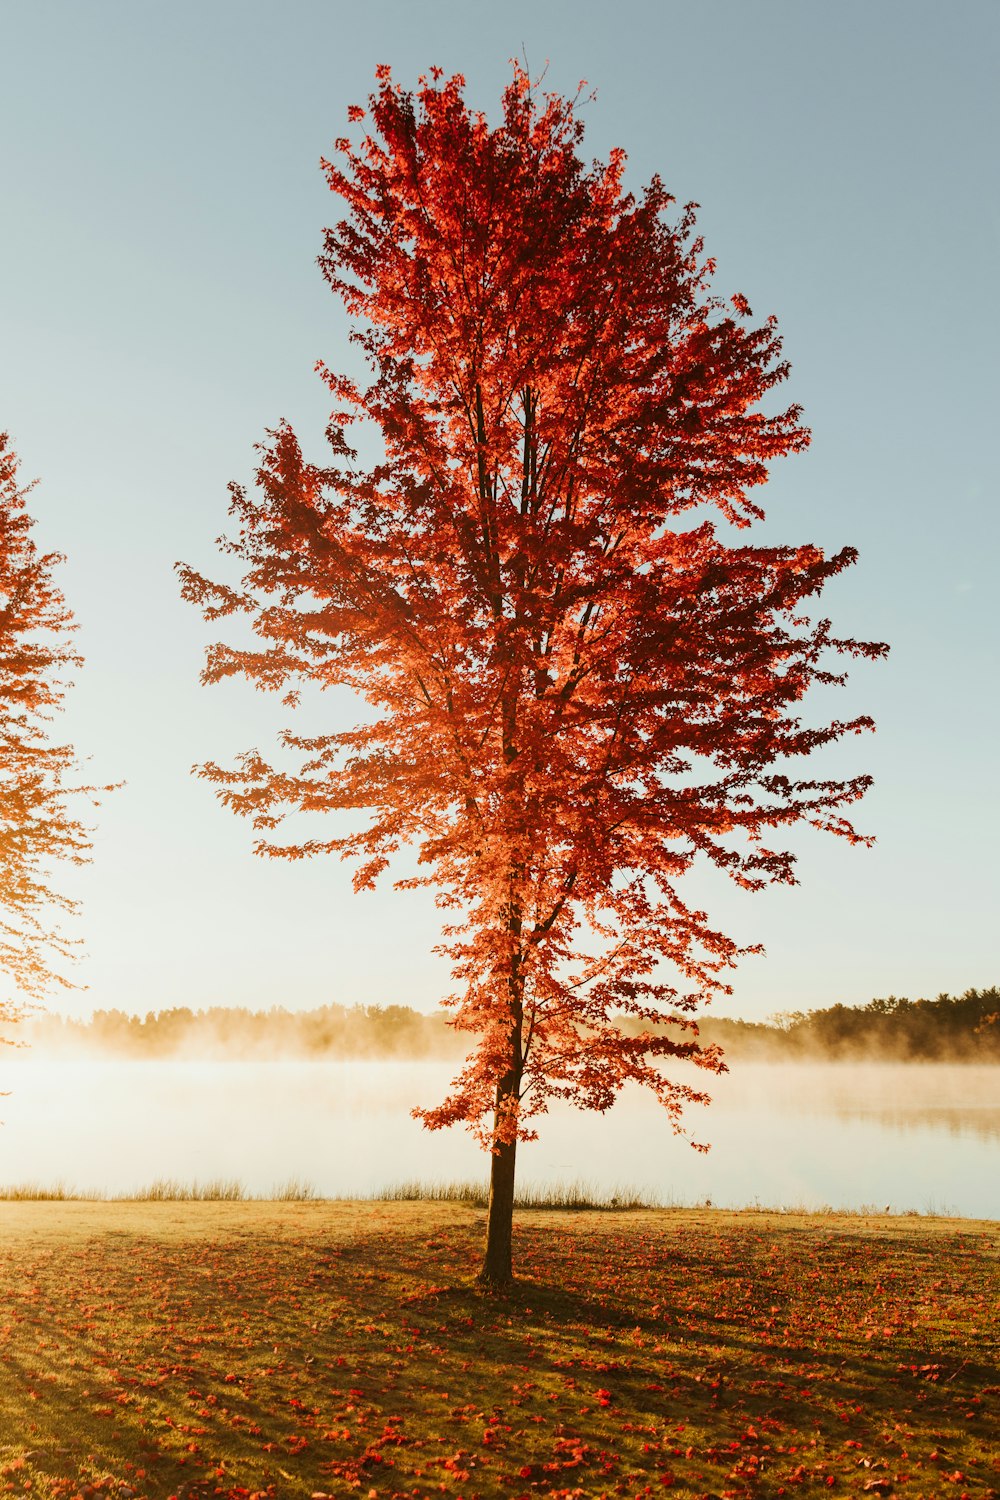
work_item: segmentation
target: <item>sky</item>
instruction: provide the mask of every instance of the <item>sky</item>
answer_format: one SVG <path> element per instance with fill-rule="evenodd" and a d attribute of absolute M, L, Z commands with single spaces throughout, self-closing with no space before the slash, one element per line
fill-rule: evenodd
<path fill-rule="evenodd" d="M 878 842 L 867 851 L 817 833 L 797 839 L 800 885 L 748 897 L 710 871 L 693 871 L 684 887 L 732 937 L 767 949 L 742 963 L 720 1012 L 750 1017 L 893 994 L 914 997 L 1000 983 L 997 949 L 997 493 L 998 201 L 996 190 L 1000 9 L 993 0 L 837 0 L 574 3 L 313 3 L 0 0 L 5 63 L 0 102 L 0 418 L 32 479 L 38 544 L 67 554 L 59 573 L 86 660 L 60 725 L 96 782 L 125 782 L 99 809 L 92 865 L 62 882 L 83 904 L 73 929 L 85 952 L 72 977 L 84 987 L 52 1002 L 69 1016 L 96 1009 L 398 1003 L 431 1009 L 450 986 L 430 893 L 353 894 L 347 865 L 255 859 L 249 826 L 219 807 L 191 765 L 270 745 L 288 712 L 238 682 L 206 690 L 197 680 L 210 629 L 178 596 L 176 559 L 212 573 L 231 480 L 250 481 L 256 442 L 283 417 L 321 460 L 328 396 L 312 366 L 347 361 L 345 322 L 316 265 L 324 227 L 339 215 L 318 167 L 384 61 L 407 87 L 432 65 L 466 75 L 469 101 L 493 119 L 515 55 L 562 94 L 588 80 L 586 155 L 624 146 L 633 188 L 658 171 L 680 203 L 694 199 L 720 293 L 744 292 L 757 315 L 777 314 L 793 373 L 783 392 L 803 405 L 814 439 L 808 452 L 775 465 L 760 539 L 859 548 L 861 562 L 822 596 L 839 633 L 891 642 L 888 661 L 859 667 L 828 709 L 839 717 L 870 711 L 879 729 L 832 752 L 823 767 L 877 778 L 857 820 Z M 301 727 L 315 732 L 355 721 L 342 696 Z"/>

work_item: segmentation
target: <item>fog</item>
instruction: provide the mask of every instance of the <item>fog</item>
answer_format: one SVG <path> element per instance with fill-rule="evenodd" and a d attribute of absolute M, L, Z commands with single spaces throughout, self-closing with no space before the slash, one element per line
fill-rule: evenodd
<path fill-rule="evenodd" d="M 271 1062 L 113 1061 L 90 1058 L 47 1058 L 26 1051 L 6 1073 L 0 1140 L 0 1187 L 30 1183 L 112 1193 L 133 1191 L 165 1177 L 189 1183 L 238 1178 L 251 1193 L 267 1194 L 291 1179 L 305 1180 L 321 1195 L 362 1195 L 405 1181 L 483 1180 L 487 1159 L 463 1130 L 429 1133 L 409 1116 L 411 1107 L 439 1102 L 455 1066 L 447 1061 L 275 1061 Z M 695 1138 L 712 1144 L 706 1156 L 675 1135 L 652 1099 L 634 1090 L 604 1117 L 560 1107 L 540 1121 L 540 1141 L 520 1148 L 520 1181 L 541 1185 L 581 1180 L 608 1194 L 620 1187 L 640 1187 L 669 1203 L 885 1209 L 1000 1218 L 1000 1069 L 988 1065 L 733 1063 L 730 1075 L 707 1079 L 714 1103 L 688 1111 L 687 1124 Z"/>
<path fill-rule="evenodd" d="M 18 1044 L 10 1060 L 37 1059 L 79 1060 L 84 1059 L 208 1062 L 224 1063 L 254 1061 L 460 1058 L 468 1048 L 468 1038 L 451 1028 L 444 1008 L 428 1014 L 401 1005 L 326 1005 L 309 1010 L 288 1010 L 280 1006 L 255 1011 L 240 1007 L 213 1007 L 196 1011 L 176 1006 L 143 1016 L 118 1010 L 98 1011 L 86 1019 L 71 1019 L 45 1013 L 30 1018 L 15 1029 L 10 1038 Z"/>
<path fill-rule="evenodd" d="M 441 1007 L 429 1015 L 400 1004 L 347 1006 L 331 1003 L 309 1010 L 289 1010 L 281 1006 L 255 1011 L 239 1006 L 215 1006 L 196 1011 L 182 1005 L 141 1015 L 117 1010 L 99 1010 L 87 1019 L 70 1019 L 51 1013 L 33 1017 L 18 1030 L 35 1055 L 227 1061 L 386 1058 L 406 1060 L 461 1057 L 470 1039 L 450 1027 L 448 1013 Z M 864 1061 L 962 1062 L 1000 1065 L 1000 990 L 994 987 L 928 1000 L 889 996 L 853 1008 L 842 1005 L 774 1017 L 768 1022 L 749 1022 L 708 1013 L 698 1017 L 702 1041 L 719 1044 L 734 1063 L 835 1060 L 855 1066 Z M 648 1029 L 647 1020 L 620 1016 L 617 1024 L 630 1036 Z"/>

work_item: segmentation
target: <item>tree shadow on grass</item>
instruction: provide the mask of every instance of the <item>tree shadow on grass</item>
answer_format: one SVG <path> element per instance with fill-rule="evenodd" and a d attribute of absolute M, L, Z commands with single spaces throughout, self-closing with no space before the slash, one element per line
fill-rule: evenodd
<path fill-rule="evenodd" d="M 900 1328 L 883 1344 L 865 1343 L 860 1329 L 804 1328 L 810 1294 L 802 1277 L 824 1259 L 829 1287 L 864 1279 L 864 1298 L 901 1256 L 900 1247 L 807 1239 L 763 1240 L 751 1231 L 684 1241 L 668 1235 L 623 1240 L 619 1231 L 563 1238 L 548 1229 L 519 1236 L 525 1275 L 508 1297 L 486 1296 L 473 1285 L 477 1227 L 465 1225 L 423 1237 L 375 1234 L 333 1248 L 317 1240 L 165 1247 L 145 1242 L 124 1256 L 96 1247 L 85 1263 L 68 1255 L 40 1270 L 26 1259 L 0 1375 L 0 1443 L 13 1436 L 44 1494 L 45 1477 L 149 1474 L 138 1490 L 152 1497 L 275 1486 L 281 1497 L 374 1486 L 378 1494 L 450 1492 L 485 1496 L 566 1490 L 602 1496 L 667 1466 L 676 1479 L 675 1492 L 766 1496 L 810 1454 L 839 1465 L 849 1487 L 901 1459 L 904 1447 L 930 1470 L 931 1487 L 910 1493 L 939 1493 L 938 1471 L 951 1460 L 961 1422 L 989 1421 L 982 1392 L 997 1377 L 984 1349 L 964 1348 L 954 1326 Z M 983 1264 L 944 1255 L 926 1269 L 938 1279 L 982 1276 Z M 71 1277 L 83 1265 L 87 1284 L 73 1295 Z"/>

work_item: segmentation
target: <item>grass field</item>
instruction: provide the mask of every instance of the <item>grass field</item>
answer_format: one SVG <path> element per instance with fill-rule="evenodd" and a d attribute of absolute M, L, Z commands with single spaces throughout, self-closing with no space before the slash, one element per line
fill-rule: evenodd
<path fill-rule="evenodd" d="M 463 1203 L 59 1202 L 0 1202 L 0 1495 L 148 1497 L 475 1496 L 811 1496 L 987 1497 L 1000 1495 L 1000 1224 L 938 1219 L 817 1217 L 693 1210 L 618 1213 L 522 1212 L 515 1234 L 518 1289 L 507 1299 L 483 1297 L 471 1285 L 481 1247 L 483 1212 Z"/>

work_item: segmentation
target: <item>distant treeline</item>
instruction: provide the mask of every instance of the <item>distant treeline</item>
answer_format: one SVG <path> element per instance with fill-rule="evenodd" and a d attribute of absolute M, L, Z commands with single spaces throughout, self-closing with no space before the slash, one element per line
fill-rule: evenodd
<path fill-rule="evenodd" d="M 383 1057 L 428 1057 L 455 1054 L 462 1045 L 443 1012 L 427 1015 L 402 1005 L 343 1006 L 331 1004 L 307 1011 L 290 1011 L 279 1006 L 259 1012 L 239 1007 L 216 1007 L 195 1011 L 181 1006 L 139 1016 L 116 1010 L 98 1010 L 90 1020 L 74 1020 L 51 1015 L 41 1016 L 25 1028 L 26 1038 L 36 1051 L 89 1049 L 121 1056 L 158 1057 L 177 1055 L 266 1059 L 275 1056 L 307 1057 L 327 1055 L 355 1058 L 371 1055 Z"/>
<path fill-rule="evenodd" d="M 780 1014 L 765 1024 L 710 1017 L 699 1024 L 703 1040 L 716 1041 L 733 1056 L 812 1057 L 849 1060 L 871 1057 L 878 1060 L 1000 1062 L 1000 990 L 995 987 L 982 990 L 970 989 L 958 998 L 945 993 L 934 999 L 877 998 L 862 1006 L 837 1005 L 812 1011 Z"/>
<path fill-rule="evenodd" d="M 472 1038 L 450 1028 L 444 1011 L 427 1015 L 402 1005 L 344 1007 L 334 1003 L 307 1011 L 291 1011 L 278 1007 L 259 1012 L 237 1007 L 217 1007 L 196 1011 L 181 1006 L 139 1016 L 116 1010 L 98 1011 L 87 1021 L 49 1015 L 41 1016 L 24 1028 L 35 1051 L 88 1050 L 119 1056 L 154 1058 L 180 1055 L 216 1058 L 333 1057 L 433 1058 L 461 1056 Z M 933 1000 L 887 997 L 857 1008 L 840 1004 L 814 1011 L 786 1013 L 759 1023 L 705 1015 L 699 1022 L 702 1041 L 719 1043 L 731 1058 L 804 1058 L 1000 1062 L 1000 989 L 969 990 L 957 998 L 944 993 Z M 645 1028 L 629 1019 L 622 1027 L 633 1035 Z"/>

